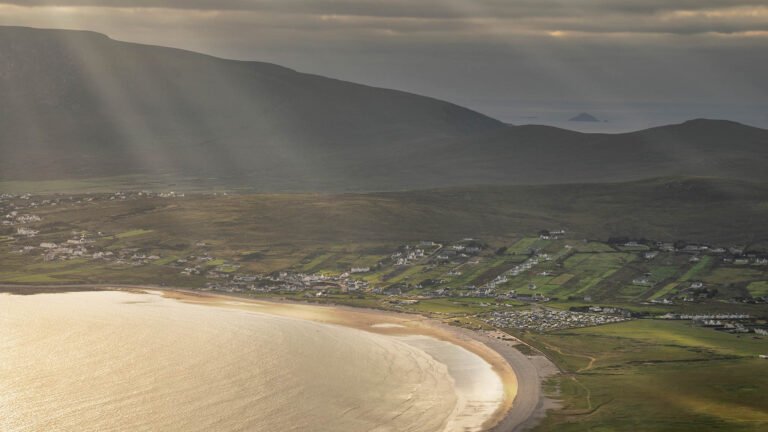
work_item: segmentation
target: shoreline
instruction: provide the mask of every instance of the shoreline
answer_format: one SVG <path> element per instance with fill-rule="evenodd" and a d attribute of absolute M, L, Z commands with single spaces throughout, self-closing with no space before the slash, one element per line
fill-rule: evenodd
<path fill-rule="evenodd" d="M 456 345 L 473 353 L 489 364 L 502 383 L 504 396 L 496 412 L 484 422 L 481 430 L 489 432 L 506 432 L 527 430 L 535 426 L 546 414 L 547 410 L 556 406 L 556 402 L 544 396 L 542 390 L 543 381 L 558 372 L 556 367 L 544 356 L 527 356 L 513 346 L 522 343 L 506 333 L 496 332 L 482 332 L 449 325 L 439 320 L 416 314 L 340 305 L 318 304 L 277 299 L 255 299 L 243 296 L 198 291 L 181 288 L 139 285 L 89 284 L 85 285 L 0 285 L 0 293 L 26 295 L 80 291 L 153 291 L 164 297 L 192 304 L 240 309 L 348 327 L 368 332 L 394 336 L 427 336 Z"/>

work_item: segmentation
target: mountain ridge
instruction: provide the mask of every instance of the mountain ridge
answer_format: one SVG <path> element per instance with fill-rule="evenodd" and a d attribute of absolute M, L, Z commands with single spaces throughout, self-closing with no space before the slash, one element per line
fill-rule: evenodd
<path fill-rule="evenodd" d="M 570 183 L 588 181 L 620 181 L 671 175 L 710 175 L 726 178 L 768 178 L 758 166 L 768 162 L 768 131 L 727 121 L 697 120 L 622 134 L 590 134 L 538 125 L 511 126 L 469 109 L 438 99 L 303 73 L 268 63 L 221 59 L 184 50 L 120 42 L 95 32 L 0 27 L 0 91 L 6 96 L 0 110 L 0 180 L 54 180 L 91 178 L 121 175 L 154 175 L 219 179 L 223 183 L 267 190 L 383 191 L 480 184 Z"/>

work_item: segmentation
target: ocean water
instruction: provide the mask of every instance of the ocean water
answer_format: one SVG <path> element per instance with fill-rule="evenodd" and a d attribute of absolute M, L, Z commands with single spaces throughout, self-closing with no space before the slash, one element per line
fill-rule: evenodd
<path fill-rule="evenodd" d="M 349 328 L 243 310 L 188 304 L 157 295 L 120 292 L 90 292 L 25 296 L 0 295 L 0 431 L 411 431 L 476 430 L 498 404 L 501 386 L 486 363 L 473 354 L 445 342 L 427 338 L 397 338 Z"/>

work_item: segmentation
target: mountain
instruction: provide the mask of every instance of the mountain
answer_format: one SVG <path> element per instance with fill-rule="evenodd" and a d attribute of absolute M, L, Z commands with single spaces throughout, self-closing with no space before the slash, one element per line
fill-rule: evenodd
<path fill-rule="evenodd" d="M 712 176 L 768 181 L 768 131 L 731 122 L 701 120 L 625 134 L 585 134 L 544 126 L 510 126 L 466 108 L 426 97 L 305 74 L 267 63 L 225 60 L 175 49 L 118 42 L 98 33 L 9 27 L 0 27 L 0 180 L 65 180 L 128 176 L 136 178 L 194 179 L 200 182 L 265 191 L 353 191 L 394 190 L 487 184 L 558 183 L 617 181 L 672 175 Z"/>
<path fill-rule="evenodd" d="M 730 121 L 698 119 L 679 124 L 620 134 L 581 133 L 544 126 L 529 126 L 511 127 L 476 141 L 471 149 L 455 148 L 448 152 L 458 159 L 473 159 L 473 164 L 485 167 L 489 183 L 502 184 L 547 184 L 585 182 L 617 182 L 667 176 L 693 176 L 716 177 L 756 181 L 768 181 L 768 171 L 763 168 L 768 162 L 768 130 L 750 127 Z"/>
<path fill-rule="evenodd" d="M 136 173 L 176 173 L 199 176 L 240 175 L 267 170 L 270 174 L 314 178 L 313 170 L 324 171 L 324 163 L 341 159 L 356 160 L 381 158 L 417 145 L 502 129 L 503 123 L 450 103 L 397 91 L 376 88 L 300 73 L 272 64 L 224 60 L 180 50 L 117 42 L 97 33 L 0 27 L 0 144 L 3 156 L 0 166 L 1 178 L 26 179 L 99 176 Z"/>
<path fill-rule="evenodd" d="M 569 119 L 569 121 L 574 122 L 599 122 L 599 120 L 591 114 L 583 112 Z"/>

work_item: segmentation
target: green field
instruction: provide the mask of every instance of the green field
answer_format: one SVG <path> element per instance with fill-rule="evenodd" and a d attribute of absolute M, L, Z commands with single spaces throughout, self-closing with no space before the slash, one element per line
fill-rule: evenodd
<path fill-rule="evenodd" d="M 680 281 L 686 281 L 693 280 L 699 278 L 702 273 L 707 269 L 711 267 L 713 260 L 711 256 L 704 256 L 701 260 L 690 268 L 680 279 Z"/>
<path fill-rule="evenodd" d="M 567 259 L 564 264 L 564 268 L 570 273 L 574 273 L 577 282 L 575 288 L 572 292 L 563 293 L 563 295 L 593 295 L 599 297 L 603 295 L 601 290 L 599 284 L 610 277 L 622 267 L 636 258 L 635 254 L 625 253 L 587 253 L 583 254 L 576 254 Z"/>
<path fill-rule="evenodd" d="M 643 248 L 619 250 L 610 235 L 633 235 L 673 242 L 687 232 L 695 239 L 702 229 L 687 230 L 683 225 L 701 226 L 707 219 L 679 222 L 681 215 L 697 214 L 694 203 L 664 213 L 636 208 L 619 199 L 606 206 L 603 195 L 587 197 L 555 212 L 527 189 L 490 188 L 481 190 L 352 195 L 190 195 L 183 198 L 134 197 L 115 199 L 96 194 L 65 198 L 55 206 L 36 206 L 21 210 L 43 218 L 30 226 L 41 233 L 31 239 L 16 234 L 15 227 L 0 227 L 0 284 L 146 284 L 227 291 L 232 276 L 260 276 L 268 280 L 259 287 L 275 285 L 279 274 L 319 274 L 338 277 L 354 267 L 370 267 L 370 271 L 349 276 L 351 281 L 365 281 L 367 288 L 356 291 L 331 283 L 298 292 L 281 288 L 267 294 L 251 287 L 241 289 L 240 295 L 264 296 L 422 314 L 473 329 L 489 327 L 483 320 L 491 313 L 531 307 L 531 301 L 548 300 L 546 306 L 558 310 L 597 305 L 619 307 L 647 317 L 672 313 L 744 313 L 768 319 L 768 308 L 757 297 L 768 295 L 768 266 L 727 263 L 718 256 L 703 255 L 697 263 L 687 254 L 662 251 L 650 259 Z M 740 337 L 679 322 L 644 319 L 621 324 L 549 333 L 515 333 L 548 355 L 564 372 L 547 385 L 552 394 L 562 399 L 563 409 L 550 413 L 538 430 L 576 431 L 709 430 L 758 431 L 766 428 L 766 361 L 756 358 L 768 350 L 768 340 L 751 333 Z M 76 249 L 68 241 L 84 233 L 89 240 L 83 255 L 45 259 L 41 243 L 50 242 Z M 727 241 L 725 247 L 745 239 L 736 232 L 718 231 L 707 242 Z M 540 229 L 556 229 L 569 228 L 566 238 L 543 240 L 535 235 Z M 423 254 L 398 264 L 397 255 L 421 247 Z M 630 224 L 616 218 L 623 211 L 637 211 Z M 28 205 L 32 199 L 15 198 L 13 209 Z M 754 243 L 753 254 L 765 254 L 764 243 Z M 692 283 L 701 281 L 705 295 L 692 291 Z M 110 259 L 91 257 L 96 250 L 112 254 Z M 11 209 L 0 200 L 0 209 Z M 644 277 L 649 283 L 634 283 Z M 465 245 L 476 245 L 471 253 Z"/>
<path fill-rule="evenodd" d="M 768 281 L 759 281 L 757 282 L 753 282 L 748 285 L 747 289 L 752 296 L 755 297 L 764 296 L 768 296 Z"/>
<path fill-rule="evenodd" d="M 146 235 L 152 233 L 152 230 L 140 229 L 135 229 L 128 231 L 117 234 L 114 236 L 118 239 L 125 239 L 133 237 L 141 236 Z"/>
<path fill-rule="evenodd" d="M 206 254 L 209 260 L 201 265 L 203 272 L 216 269 L 231 273 L 271 273 L 285 271 L 339 275 L 355 267 L 371 267 L 371 271 L 353 276 L 379 289 L 398 285 L 412 296 L 422 296 L 441 286 L 469 296 L 468 286 L 481 288 L 506 272 L 508 281 L 496 285 L 496 291 L 503 294 L 513 290 L 522 295 L 542 295 L 563 302 L 583 301 L 628 304 L 654 299 L 683 297 L 692 280 L 700 280 L 715 291 L 712 301 L 726 301 L 733 297 L 765 295 L 762 283 L 768 279 L 766 266 L 735 266 L 706 255 L 697 263 L 689 263 L 689 255 L 662 253 L 650 261 L 643 258 L 644 250 L 622 251 L 603 241 L 581 239 L 578 231 L 556 240 L 543 240 L 524 229 L 518 214 L 506 213 L 502 204 L 487 202 L 489 213 L 482 218 L 468 214 L 466 209 L 448 205 L 449 191 L 436 191 L 432 194 L 412 193 L 329 196 L 319 195 L 190 195 L 183 198 L 158 198 L 136 197 L 114 200 L 108 195 L 90 194 L 63 200 L 59 206 L 36 206 L 33 212 L 44 219 L 32 226 L 42 232 L 33 240 L 13 236 L 13 228 L 0 228 L 4 241 L 0 250 L 0 282 L 81 283 L 141 281 L 197 287 L 205 284 L 205 275 L 182 276 L 176 261 Z M 19 247 L 37 247 L 42 241 L 61 243 L 71 239 L 74 232 L 84 232 L 95 241 L 89 250 L 101 250 L 130 257 L 135 253 L 160 257 L 136 268 L 128 258 L 123 266 L 88 260 L 44 261 L 40 252 L 18 255 Z M 455 257 L 446 262 L 434 262 L 431 257 L 451 251 L 451 243 L 469 237 L 478 239 L 484 249 L 474 256 Z M 423 240 L 432 240 L 437 244 L 426 247 L 425 256 L 403 266 L 395 266 L 390 256 L 404 246 L 416 247 Z M 513 274 L 507 273 L 528 260 L 533 252 L 544 255 L 535 266 Z M 653 282 L 649 286 L 634 284 L 632 280 L 645 275 Z M 510 192 L 502 188 L 483 192 L 487 198 Z M 24 206 L 30 201 L 18 199 L 13 205 Z M 418 203 L 414 197 L 430 199 Z"/>
<path fill-rule="evenodd" d="M 550 384 L 550 390 L 562 400 L 562 410 L 553 411 L 536 431 L 698 431 L 702 430 L 761 431 L 768 428 L 768 376 L 764 373 L 767 361 L 756 357 L 768 350 L 768 340 L 734 336 L 678 322 L 640 320 L 625 323 L 545 334 L 522 334 L 523 338 L 544 352 L 562 368 L 565 373 Z"/>

